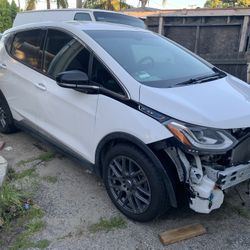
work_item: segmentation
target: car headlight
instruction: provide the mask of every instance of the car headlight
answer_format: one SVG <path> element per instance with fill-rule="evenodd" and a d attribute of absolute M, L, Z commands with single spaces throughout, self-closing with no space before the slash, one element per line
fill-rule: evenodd
<path fill-rule="evenodd" d="M 194 151 L 196 152 L 207 153 L 220 154 L 226 152 L 234 147 L 238 143 L 237 139 L 233 137 L 230 133 L 225 130 L 204 127 L 185 123 L 186 122 L 177 121 L 155 110 L 144 105 L 140 104 L 138 108 L 139 111 L 151 117 L 164 125 L 178 140 L 183 148 L 188 150 L 190 152 Z"/>
<path fill-rule="evenodd" d="M 217 150 L 219 154 L 222 151 L 227 151 L 233 147 L 237 141 L 234 137 L 224 130 L 215 129 L 192 125 L 174 121 L 169 121 L 165 125 L 170 131 L 181 143 L 190 148 L 200 151 L 200 150 L 207 151 L 213 151 Z"/>

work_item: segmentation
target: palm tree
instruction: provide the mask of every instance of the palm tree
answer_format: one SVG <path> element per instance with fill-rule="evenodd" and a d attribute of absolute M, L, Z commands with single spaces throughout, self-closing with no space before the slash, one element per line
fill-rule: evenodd
<path fill-rule="evenodd" d="M 26 10 L 34 10 L 36 7 L 37 0 L 27 0 L 26 5 Z M 57 8 L 66 8 L 68 7 L 68 3 L 67 0 L 57 0 Z M 50 9 L 50 0 L 46 0 L 47 8 L 48 9 Z"/>
<path fill-rule="evenodd" d="M 61 8 L 59 7 L 64 8 L 68 8 L 68 4 L 67 0 L 57 0 L 57 8 Z M 48 1 L 50 0 L 46 0 Z"/>
<path fill-rule="evenodd" d="M 125 0 L 84 0 L 83 5 L 84 8 L 100 9 L 111 10 L 119 11 L 120 10 L 124 10 L 132 7 L 131 5 L 127 4 Z"/>
<path fill-rule="evenodd" d="M 24 9 L 29 10 L 34 10 L 36 6 L 36 0 L 28 0 L 26 3 L 26 8 Z"/>
<path fill-rule="evenodd" d="M 82 8 L 82 0 L 76 0 L 76 7 L 78 8 Z"/>
<path fill-rule="evenodd" d="M 141 4 L 141 7 L 145 8 L 149 1 L 150 0 L 140 0 Z M 162 0 L 162 5 L 165 6 L 166 6 L 167 2 L 167 0 Z"/>
<path fill-rule="evenodd" d="M 162 0 L 162 6 L 165 7 L 167 6 L 167 0 Z"/>
<path fill-rule="evenodd" d="M 47 5 L 47 9 L 50 9 L 50 0 L 46 0 Z"/>

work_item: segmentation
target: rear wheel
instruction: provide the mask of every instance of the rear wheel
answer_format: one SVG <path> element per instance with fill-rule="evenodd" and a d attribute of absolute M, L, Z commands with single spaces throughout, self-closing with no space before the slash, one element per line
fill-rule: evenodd
<path fill-rule="evenodd" d="M 157 170 L 145 154 L 135 147 L 128 144 L 120 144 L 110 149 L 111 150 L 107 153 L 104 165 L 104 182 L 108 193 L 112 201 L 121 212 L 131 219 L 139 221 L 148 221 L 153 219 L 164 212 L 169 205 L 165 187 L 161 177 Z"/>
<path fill-rule="evenodd" d="M 4 97 L 0 96 L 0 132 L 3 133 L 11 133 L 16 131 L 16 127 L 15 127 L 13 118 L 9 107 Z"/>

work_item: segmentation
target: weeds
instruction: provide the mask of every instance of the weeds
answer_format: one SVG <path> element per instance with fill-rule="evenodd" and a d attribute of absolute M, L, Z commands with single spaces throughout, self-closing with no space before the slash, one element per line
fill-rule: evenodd
<path fill-rule="evenodd" d="M 11 220 L 19 215 L 23 212 L 23 201 L 27 198 L 26 194 L 19 190 L 9 183 L 4 183 L 0 191 L 0 218 L 2 218 L 4 224 L 11 221 Z"/>
<path fill-rule="evenodd" d="M 38 156 L 36 160 L 39 160 L 43 162 L 47 162 L 51 160 L 55 157 L 55 153 L 53 152 L 46 152 Z"/>
<path fill-rule="evenodd" d="M 49 240 L 45 239 L 43 240 L 41 240 L 35 243 L 34 246 L 35 247 L 40 249 L 44 249 L 48 247 L 49 246 L 51 242 Z"/>
<path fill-rule="evenodd" d="M 126 226 L 127 225 L 125 220 L 120 217 L 114 217 L 109 219 L 101 218 L 100 221 L 94 224 L 93 224 L 89 227 L 89 231 L 92 233 L 97 233 L 95 232 L 103 231 L 107 232 L 112 231 L 116 229 L 125 228 Z"/>
<path fill-rule="evenodd" d="M 35 177 L 38 175 L 34 172 L 36 172 L 36 169 L 34 168 L 31 168 L 27 169 L 19 173 L 15 173 L 13 176 L 13 179 L 18 180 L 16 179 L 21 179 L 27 177 Z"/>
<path fill-rule="evenodd" d="M 42 162 L 47 162 L 51 160 L 55 157 L 55 153 L 53 152 L 47 152 L 43 153 L 36 157 L 32 157 L 32 158 L 26 160 L 22 160 L 17 163 L 17 166 L 21 166 L 26 164 L 29 163 L 36 161 L 40 161 L 39 162 L 38 164 Z M 36 163 L 35 165 L 37 165 Z"/>
<path fill-rule="evenodd" d="M 46 223 L 43 221 L 39 219 L 36 219 L 36 220 L 29 223 L 25 226 L 27 234 L 33 234 L 42 230 L 46 227 Z"/>
<path fill-rule="evenodd" d="M 30 210 L 24 211 L 26 210 L 24 210 L 22 215 L 15 224 L 15 230 L 17 229 L 21 231 L 16 238 L 15 241 L 10 244 L 9 250 L 25 249 L 30 248 L 36 248 L 43 249 L 47 247 L 50 243 L 51 242 L 45 239 L 37 242 L 31 242 L 30 237 L 36 233 L 41 231 L 42 230 L 46 227 L 46 223 L 40 219 L 44 216 L 44 212 L 38 207 L 34 205 L 33 205 Z M 13 227 L 9 230 L 9 234 L 13 233 L 14 229 Z"/>
<path fill-rule="evenodd" d="M 19 187 L 22 182 L 21 179 L 28 177 L 37 177 L 36 170 L 33 165 L 33 167 L 25 170 L 21 172 L 17 172 L 12 169 L 9 169 L 6 180 L 3 185 L 0 189 L 0 232 L 4 233 L 2 237 L 0 233 L 1 247 L 9 248 L 9 250 L 15 250 L 31 248 L 36 248 L 43 249 L 47 247 L 51 242 L 45 239 L 33 243 L 30 239 L 32 235 L 44 229 L 46 225 L 42 218 L 44 216 L 44 212 L 37 206 L 33 204 L 31 199 L 27 199 L 33 195 L 25 192 L 15 187 L 17 186 Z M 45 161 L 51 160 L 52 155 L 46 153 L 39 156 L 35 160 Z M 35 186 L 32 181 L 32 190 L 34 190 Z M 22 161 L 22 164 L 29 162 L 28 160 L 26 161 Z"/>

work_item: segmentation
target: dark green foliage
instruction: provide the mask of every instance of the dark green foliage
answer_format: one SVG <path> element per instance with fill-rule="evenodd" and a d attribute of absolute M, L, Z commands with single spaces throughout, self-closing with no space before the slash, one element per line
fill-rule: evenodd
<path fill-rule="evenodd" d="M 250 7 L 250 0 L 207 0 L 204 6 L 204 7 L 213 8 L 220 8 L 237 7 Z"/>
<path fill-rule="evenodd" d="M 14 1 L 11 2 L 11 4 L 9 4 L 8 0 L 0 0 L 0 32 L 3 32 L 8 29 L 12 27 L 12 24 L 16 15 L 19 10 Z"/>

